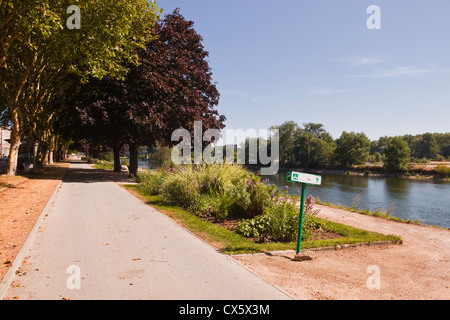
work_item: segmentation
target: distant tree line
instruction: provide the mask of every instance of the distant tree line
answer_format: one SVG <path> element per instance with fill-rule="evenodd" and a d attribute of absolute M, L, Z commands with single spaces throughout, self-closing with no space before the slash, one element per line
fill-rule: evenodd
<path fill-rule="evenodd" d="M 344 131 L 339 138 L 335 139 L 327 132 L 322 124 L 316 123 L 306 123 L 301 126 L 293 121 L 289 121 L 271 128 L 279 130 L 280 160 L 280 168 L 298 167 L 319 169 L 328 168 L 347 168 L 368 162 L 377 163 L 383 163 L 386 170 L 393 172 L 406 171 L 410 162 L 427 162 L 431 160 L 442 161 L 450 157 L 450 133 L 426 133 L 418 135 L 407 135 L 392 137 L 384 136 L 372 142 L 363 132 L 350 132 Z"/>

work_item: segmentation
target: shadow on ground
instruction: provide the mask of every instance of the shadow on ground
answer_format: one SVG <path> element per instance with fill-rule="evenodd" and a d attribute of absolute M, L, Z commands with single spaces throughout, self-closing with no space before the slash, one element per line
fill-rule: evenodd
<path fill-rule="evenodd" d="M 128 172 L 123 172 L 117 173 L 110 170 L 101 170 L 93 169 L 88 167 L 80 168 L 76 166 L 69 168 L 65 166 L 57 166 L 61 163 L 74 164 L 87 164 L 86 162 L 78 160 L 68 160 L 59 162 L 55 165 L 51 165 L 39 168 L 35 168 L 32 172 L 17 171 L 17 175 L 25 177 L 29 179 L 36 180 L 61 179 L 63 176 L 63 181 L 69 183 L 87 183 L 106 182 L 111 181 L 119 183 L 133 183 L 135 182 L 134 178 L 129 176 Z"/>
<path fill-rule="evenodd" d="M 67 172 L 63 180 L 66 183 L 86 183 L 107 182 L 111 181 L 121 183 L 131 183 L 135 182 L 134 178 L 129 176 L 128 172 L 122 172 L 118 173 L 111 170 L 101 170 L 86 168 L 70 168 Z M 69 163 L 76 164 L 84 164 L 87 162 L 77 161 L 72 161 Z"/>

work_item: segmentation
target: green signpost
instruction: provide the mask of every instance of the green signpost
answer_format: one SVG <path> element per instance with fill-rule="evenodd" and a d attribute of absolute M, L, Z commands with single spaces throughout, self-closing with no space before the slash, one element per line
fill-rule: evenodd
<path fill-rule="evenodd" d="M 304 211 L 305 202 L 306 196 L 306 185 L 321 185 L 322 181 L 322 177 L 317 175 L 308 174 L 296 172 L 288 172 L 287 177 L 287 181 L 290 182 L 302 183 L 302 191 L 300 207 L 299 230 L 297 249 L 297 254 L 301 253 L 301 242 L 303 225 Z"/>

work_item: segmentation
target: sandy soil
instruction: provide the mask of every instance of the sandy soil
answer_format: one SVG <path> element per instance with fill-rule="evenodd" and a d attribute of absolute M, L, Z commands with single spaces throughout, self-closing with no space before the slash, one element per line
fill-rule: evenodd
<path fill-rule="evenodd" d="M 370 246 L 315 252 L 313 261 L 293 262 L 294 252 L 235 256 L 236 259 L 254 271 L 267 281 L 282 288 L 299 299 L 316 300 L 330 299 L 335 300 L 431 300 L 435 299 L 442 300 L 450 299 L 450 230 L 418 225 L 406 224 L 323 206 L 316 206 L 321 209 L 320 217 L 367 230 L 388 234 L 395 234 L 402 237 L 404 243 L 400 245 Z"/>
<path fill-rule="evenodd" d="M 8 188 L 0 192 L 0 281 L 4 277 L 19 251 L 21 249 L 29 234 L 53 193 L 63 177 L 70 163 L 59 163 L 44 168 L 39 173 L 27 175 L 29 179 L 10 188 Z M 14 178 L 3 177 L 3 180 L 8 180 L 10 183 Z M 18 180 L 23 180 L 24 176 Z"/>

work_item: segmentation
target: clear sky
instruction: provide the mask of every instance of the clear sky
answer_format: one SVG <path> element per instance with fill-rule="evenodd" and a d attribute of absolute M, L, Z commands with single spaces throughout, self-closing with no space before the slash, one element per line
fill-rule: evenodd
<path fill-rule="evenodd" d="M 257 0 L 157 0 L 157 5 L 169 14 L 177 7 L 184 17 L 195 22 L 194 28 L 203 36 L 205 49 L 210 53 L 209 62 L 221 96 L 219 112 L 227 117 L 227 129 L 265 129 L 292 119 L 300 125 L 307 122 L 322 123 L 335 139 L 344 131 L 364 132 L 372 140 L 385 136 L 431 132 L 450 132 L 450 0 L 339 0 L 281 0 L 277 1 Z M 369 30 L 366 23 L 370 16 L 366 9 L 371 5 L 378 5 L 381 10 L 381 30 Z"/>

